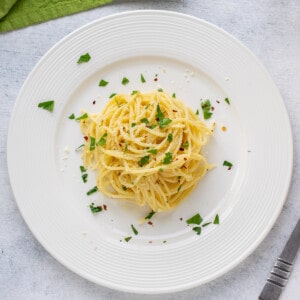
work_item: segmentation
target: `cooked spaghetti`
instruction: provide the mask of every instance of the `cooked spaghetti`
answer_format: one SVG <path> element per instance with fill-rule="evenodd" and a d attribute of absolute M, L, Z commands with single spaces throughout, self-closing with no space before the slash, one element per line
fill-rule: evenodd
<path fill-rule="evenodd" d="M 135 92 L 133 95 L 119 94 L 110 99 L 101 114 L 88 114 L 88 117 L 80 121 L 80 127 L 86 139 L 82 155 L 84 166 L 98 172 L 97 183 L 97 189 L 109 197 L 127 200 L 142 206 L 148 204 L 154 212 L 169 210 L 177 206 L 195 187 L 198 182 L 211 167 L 201 152 L 202 147 L 207 141 L 212 132 L 199 118 L 195 113 L 180 100 L 171 97 L 163 92 L 154 91 L 150 93 Z"/>

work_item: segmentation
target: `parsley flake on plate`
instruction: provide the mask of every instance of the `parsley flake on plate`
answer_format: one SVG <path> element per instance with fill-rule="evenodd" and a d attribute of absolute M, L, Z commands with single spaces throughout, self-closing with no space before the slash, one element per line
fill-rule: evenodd
<path fill-rule="evenodd" d="M 91 58 L 90 54 L 88 53 L 85 54 L 80 56 L 77 62 L 77 64 L 85 63 L 89 62 L 89 61 Z"/>
<path fill-rule="evenodd" d="M 153 215 L 156 213 L 152 210 L 144 219 L 150 220 L 153 216 Z"/>
<path fill-rule="evenodd" d="M 100 88 L 101 87 L 105 87 L 109 82 L 105 81 L 106 80 L 101 79 L 99 83 Z"/>
<path fill-rule="evenodd" d="M 95 206 L 94 203 L 91 203 L 89 206 L 92 213 L 97 213 L 102 211 L 102 209 L 103 211 L 102 206 Z"/>
<path fill-rule="evenodd" d="M 198 235 L 202 234 L 201 233 L 201 227 L 197 227 L 199 226 L 193 228 L 193 229 L 197 234 Z"/>
<path fill-rule="evenodd" d="M 125 77 L 123 77 L 122 82 L 121 81 L 122 85 L 127 85 L 129 82 L 129 80 Z"/>
<path fill-rule="evenodd" d="M 54 100 L 48 100 L 50 101 L 40 102 L 38 105 L 38 107 L 49 111 L 52 112 L 54 109 Z"/>
<path fill-rule="evenodd" d="M 228 105 L 230 105 L 230 101 L 229 98 L 226 97 L 224 100 Z"/>
<path fill-rule="evenodd" d="M 132 230 L 135 235 L 138 235 L 138 232 L 132 223 L 131 226 Z"/>
<path fill-rule="evenodd" d="M 83 146 L 84 148 L 84 144 L 81 144 L 80 146 L 75 149 L 75 151 L 80 151 Z"/>
<path fill-rule="evenodd" d="M 86 174 L 82 174 L 82 179 L 85 184 L 87 182 L 88 174 L 84 173 Z"/>
<path fill-rule="evenodd" d="M 213 222 L 213 224 L 219 224 L 219 216 L 217 213 Z"/>
<path fill-rule="evenodd" d="M 197 214 L 190 218 L 185 222 L 188 224 L 193 224 L 200 225 L 203 219 L 202 218 L 198 212 Z"/>
<path fill-rule="evenodd" d="M 201 107 L 203 112 L 203 116 L 205 120 L 209 119 L 212 115 L 214 113 L 210 112 L 211 106 L 210 100 L 207 100 L 201 104 Z"/>
<path fill-rule="evenodd" d="M 87 192 L 87 195 L 90 195 L 98 191 L 98 190 L 97 186 L 95 186 Z"/>
<path fill-rule="evenodd" d="M 88 118 L 88 114 L 86 113 L 84 113 L 84 114 L 76 118 L 75 120 L 80 120 Z"/>
<path fill-rule="evenodd" d="M 234 165 L 232 163 L 226 160 L 223 162 L 223 166 L 226 166 L 230 168 Z"/>
<path fill-rule="evenodd" d="M 146 81 L 142 73 L 140 78 L 142 83 L 145 83 Z"/>

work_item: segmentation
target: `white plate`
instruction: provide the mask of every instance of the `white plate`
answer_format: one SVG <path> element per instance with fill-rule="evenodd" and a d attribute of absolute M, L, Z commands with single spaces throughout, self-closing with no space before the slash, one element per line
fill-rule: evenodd
<path fill-rule="evenodd" d="M 11 182 L 18 206 L 29 228 L 46 249 L 60 262 L 78 274 L 92 281 L 111 288 L 138 293 L 157 293 L 172 292 L 190 288 L 214 279 L 235 266 L 254 250 L 270 230 L 282 208 L 290 182 L 292 166 L 292 140 L 290 126 L 286 111 L 279 93 L 267 72 L 252 53 L 226 32 L 202 20 L 186 15 L 164 11 L 135 11 L 110 16 L 89 24 L 69 35 L 52 48 L 41 60 L 28 77 L 18 97 L 11 121 L 8 142 L 8 165 Z M 176 95 L 194 109 L 200 109 L 200 98 L 210 99 L 215 108 L 213 117 L 216 122 L 215 136 L 205 149 L 209 161 L 216 163 L 217 167 L 207 175 L 188 199 L 174 211 L 153 216 L 153 226 L 146 224 L 138 225 L 136 221 L 150 210 L 107 199 L 99 193 L 88 197 L 85 192 L 95 185 L 95 174 L 90 174 L 87 184 L 82 183 L 79 167 L 81 162 L 80 154 L 73 150 L 83 142 L 77 121 L 67 119 L 72 112 L 79 116 L 81 108 L 97 112 L 107 103 L 109 95 L 114 92 L 149 91 L 160 87 Z M 204 227 L 199 237 L 184 221 L 198 212 L 207 221 L 212 220 L 218 212 L 221 224 Z M 87 205 L 92 202 L 108 204 L 108 211 L 93 216 Z M 55 109 L 53 113 L 37 108 L 38 102 L 55 99 Z M 83 64 L 76 63 L 79 56 L 88 52 L 92 55 L 90 62 Z M 232 171 L 222 166 L 224 159 L 234 163 Z M 98 87 L 98 81 L 103 78 L 110 83 L 105 87 Z M 123 75 L 131 80 L 127 86 L 120 85 Z M 130 224 L 135 224 L 140 234 L 133 236 Z M 143 85 L 140 81 L 141 72 L 147 80 Z M 230 97 L 231 105 L 224 103 L 224 97 Z M 134 236 L 127 244 L 123 237 Z M 223 124 L 228 128 L 225 133 L 220 128 Z M 69 154 L 64 152 L 65 147 L 72 149 Z M 158 73 L 158 81 L 154 81 L 154 75 Z"/>

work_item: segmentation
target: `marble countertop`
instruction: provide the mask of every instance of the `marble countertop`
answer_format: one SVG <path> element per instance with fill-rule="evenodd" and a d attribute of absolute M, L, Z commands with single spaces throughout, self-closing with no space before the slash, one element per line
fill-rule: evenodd
<path fill-rule="evenodd" d="M 1 206 L 0 225 L 0 299 L 154 299 L 257 299 L 267 276 L 276 258 L 280 253 L 300 215 L 300 170 L 299 166 L 300 134 L 300 0 L 279 1 L 270 0 L 262 1 L 242 0 L 216 1 L 178 0 L 162 1 L 146 0 L 134 1 L 116 0 L 112 4 L 81 13 L 0 35 L 0 182 L 0 202 Z M 282 212 L 268 236 L 250 256 L 234 269 L 221 277 L 205 285 L 187 291 L 162 295 L 137 295 L 116 291 L 91 283 L 68 270 L 47 253 L 31 233 L 25 224 L 15 203 L 8 176 L 6 157 L 6 145 L 9 122 L 17 94 L 29 73 L 46 51 L 67 34 L 91 21 L 110 14 L 135 9 L 163 9 L 185 13 L 201 18 L 217 25 L 230 33 L 245 44 L 264 64 L 278 87 L 284 100 L 291 122 L 294 141 L 294 168 L 290 190 Z M 290 279 L 280 299 L 300 299 L 300 257 L 298 257 Z"/>

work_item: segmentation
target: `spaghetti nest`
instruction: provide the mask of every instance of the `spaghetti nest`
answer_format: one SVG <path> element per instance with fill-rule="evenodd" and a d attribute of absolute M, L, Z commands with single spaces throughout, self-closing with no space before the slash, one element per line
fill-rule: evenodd
<path fill-rule="evenodd" d="M 150 93 L 141 93 L 137 92 L 133 95 L 119 94 L 110 99 L 101 114 L 90 114 L 87 118 L 80 121 L 80 126 L 86 140 L 83 150 L 83 156 L 84 166 L 98 171 L 97 188 L 106 195 L 113 198 L 125 199 L 141 206 L 148 204 L 154 212 L 165 211 L 176 207 L 195 187 L 197 183 L 206 173 L 210 167 L 205 158 L 201 153 L 202 146 L 206 144 L 208 136 L 212 135 L 212 130 L 207 127 L 192 110 L 180 100 L 170 97 L 167 93 L 154 91 Z"/>

